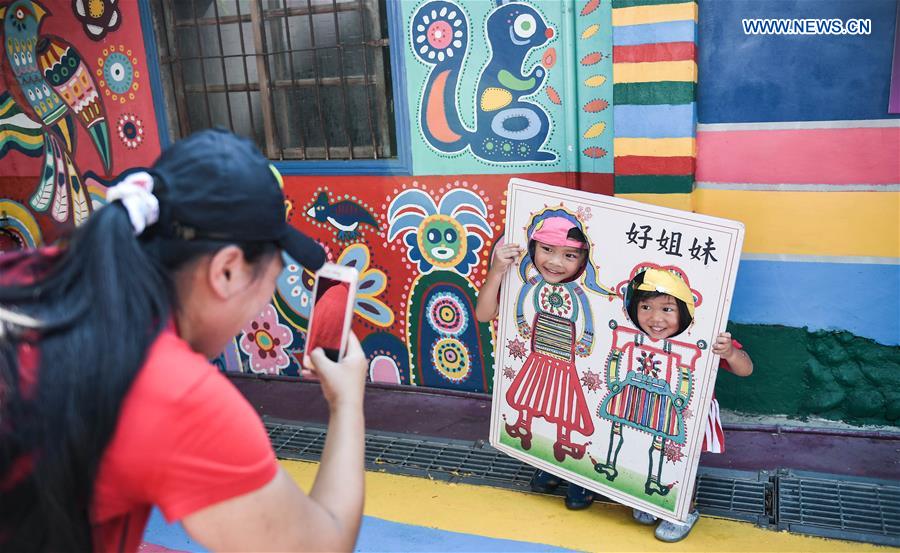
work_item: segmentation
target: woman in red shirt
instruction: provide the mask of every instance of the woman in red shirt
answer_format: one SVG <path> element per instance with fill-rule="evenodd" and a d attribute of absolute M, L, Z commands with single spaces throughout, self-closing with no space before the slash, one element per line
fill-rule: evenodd
<path fill-rule="evenodd" d="M 319 349 L 311 355 L 332 413 L 322 463 L 309 495 L 304 494 L 278 465 L 261 421 L 241 394 L 208 362 L 272 296 L 284 251 L 310 270 L 318 270 L 325 258 L 320 246 L 285 223 L 279 175 L 253 144 L 225 131 L 207 129 L 175 144 L 162 154 L 148 173 L 131 173 L 106 192 L 109 205 L 94 213 L 63 248 L 0 255 L 0 551 L 137 550 L 151 508 L 156 504 L 168 520 L 180 520 L 194 540 L 212 550 L 352 550 L 360 524 L 363 499 L 364 430 L 362 404 L 366 366 L 359 343 L 353 336 L 342 364 L 332 363 Z"/>

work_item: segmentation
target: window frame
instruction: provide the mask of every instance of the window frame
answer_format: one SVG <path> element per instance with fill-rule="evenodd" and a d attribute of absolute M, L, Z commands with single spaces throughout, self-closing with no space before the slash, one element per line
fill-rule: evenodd
<path fill-rule="evenodd" d="M 404 55 L 406 45 L 401 3 L 394 0 L 386 0 L 389 47 L 390 70 L 392 84 L 393 106 L 396 143 L 396 158 L 381 159 L 325 160 L 272 160 L 275 166 L 283 176 L 342 175 L 412 175 L 412 153 Z M 153 24 L 151 0 L 138 0 L 138 6 L 158 131 L 161 148 L 165 150 L 171 143 L 167 109 L 163 87 L 157 39 Z"/>

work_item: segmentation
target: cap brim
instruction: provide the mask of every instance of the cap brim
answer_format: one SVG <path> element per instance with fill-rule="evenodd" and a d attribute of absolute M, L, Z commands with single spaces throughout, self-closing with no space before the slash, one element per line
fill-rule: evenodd
<path fill-rule="evenodd" d="M 284 235 L 277 243 L 286 253 L 305 268 L 314 272 L 321 268 L 326 260 L 325 250 L 317 243 L 313 240 L 293 227 L 288 226 Z"/>

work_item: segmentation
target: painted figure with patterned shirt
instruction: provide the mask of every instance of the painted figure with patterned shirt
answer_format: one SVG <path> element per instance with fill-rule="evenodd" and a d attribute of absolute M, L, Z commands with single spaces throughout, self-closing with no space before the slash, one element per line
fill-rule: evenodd
<path fill-rule="evenodd" d="M 673 268 L 648 268 L 635 275 L 625 292 L 625 307 L 629 317 L 638 330 L 620 326 L 614 327 L 612 348 L 607 363 L 606 378 L 609 392 L 598 407 L 598 416 L 613 422 L 605 462 L 595 462 L 595 470 L 611 482 L 618 476 L 617 459 L 625 438 L 623 431 L 626 427 L 652 435 L 652 441 L 648 450 L 649 466 L 644 490 L 647 495 L 667 495 L 672 487 L 660 481 L 667 443 L 685 444 L 685 411 L 692 397 L 693 367 L 702 352 L 696 345 L 670 339 L 686 330 L 694 319 L 695 296 L 682 275 Z M 748 376 L 752 371 L 752 361 L 726 331 L 717 336 L 712 352 L 721 356 L 722 367 L 740 376 Z M 721 452 L 724 447 L 724 436 L 718 414 L 718 402 L 712 398 L 703 443 L 703 451 Z M 660 522 L 654 533 L 659 540 L 670 542 L 679 541 L 687 536 L 700 514 L 693 508 L 686 523 Z M 637 522 L 648 525 L 657 524 L 657 517 L 635 508 L 632 515 Z"/>

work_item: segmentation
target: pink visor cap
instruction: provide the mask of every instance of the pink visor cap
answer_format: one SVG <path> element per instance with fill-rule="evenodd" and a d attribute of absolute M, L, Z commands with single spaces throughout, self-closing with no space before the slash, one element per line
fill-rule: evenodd
<path fill-rule="evenodd" d="M 583 249 L 587 249 L 587 243 L 568 238 L 568 232 L 573 228 L 577 228 L 575 224 L 563 217 L 548 217 L 538 223 L 531 235 L 531 239 L 553 246 L 561 246 L 578 248 Z"/>

